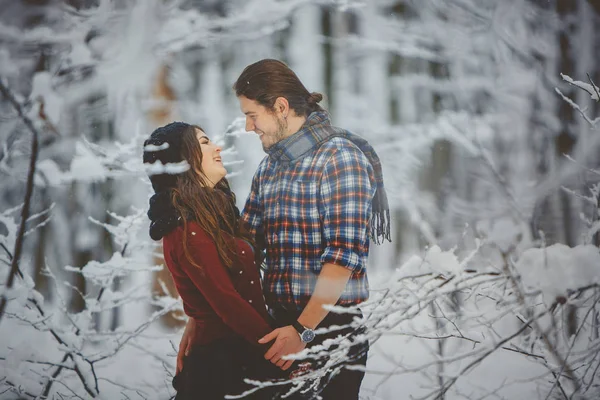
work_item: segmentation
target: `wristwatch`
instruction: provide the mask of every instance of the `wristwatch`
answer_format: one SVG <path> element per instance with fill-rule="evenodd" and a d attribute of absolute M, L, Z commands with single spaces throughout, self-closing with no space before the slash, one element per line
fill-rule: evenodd
<path fill-rule="evenodd" d="M 303 343 L 308 343 L 315 339 L 315 333 L 313 329 L 307 328 L 302 325 L 297 321 L 292 322 L 292 326 L 296 329 L 300 336 L 300 338 Z"/>

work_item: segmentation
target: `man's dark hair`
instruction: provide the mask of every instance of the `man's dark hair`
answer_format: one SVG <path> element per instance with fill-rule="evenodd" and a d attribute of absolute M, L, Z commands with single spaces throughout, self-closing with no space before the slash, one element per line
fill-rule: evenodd
<path fill-rule="evenodd" d="M 315 92 L 311 93 L 305 87 L 294 72 L 284 63 L 278 60 L 270 59 L 264 59 L 246 67 L 233 86 L 237 96 L 244 96 L 249 99 L 257 102 L 268 109 L 272 111 L 275 102 L 278 97 L 283 97 L 287 99 L 290 107 L 299 116 L 307 116 L 316 111 L 323 111 L 323 109 L 318 103 L 323 99 L 323 95 Z"/>

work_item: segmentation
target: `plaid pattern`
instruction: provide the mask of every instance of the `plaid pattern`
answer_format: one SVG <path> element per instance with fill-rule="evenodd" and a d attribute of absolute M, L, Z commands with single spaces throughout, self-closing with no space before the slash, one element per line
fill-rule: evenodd
<path fill-rule="evenodd" d="M 370 163 L 375 170 L 381 170 L 381 163 L 377 154 L 371 146 L 366 140 L 343 129 L 335 127 L 330 124 L 329 117 L 327 112 L 314 112 L 310 116 L 300 132 L 291 136 L 283 141 L 275 145 L 268 153 L 271 158 L 285 162 L 289 162 L 302 157 L 313 151 L 316 144 L 326 141 L 333 135 L 347 138 L 357 145 L 368 158 Z M 375 181 L 379 184 L 383 184 L 383 176 L 375 173 Z"/>
<path fill-rule="evenodd" d="M 389 211 L 389 206 L 383 180 L 382 166 L 379 158 L 373 147 L 363 138 L 346 130 L 331 126 L 327 111 L 312 112 L 299 133 L 295 134 L 279 143 L 269 150 L 270 158 L 284 162 L 291 162 L 305 156 L 326 142 L 335 137 L 340 137 L 349 140 L 358 147 L 367 158 L 373 169 L 376 186 L 375 194 L 372 203 L 372 212 L 369 224 L 369 235 L 377 244 L 381 244 L 385 239 L 391 242 L 391 231 Z"/>
<path fill-rule="evenodd" d="M 264 288 L 267 304 L 293 310 L 303 310 L 312 294 L 323 263 L 332 263 L 352 270 L 352 275 L 338 304 L 356 304 L 368 298 L 368 283 L 366 275 L 366 263 L 369 249 L 368 226 L 376 183 L 372 165 L 362 151 L 350 141 L 341 137 L 334 137 L 316 149 L 312 147 L 301 154 L 293 153 L 294 143 L 319 143 L 311 133 L 323 122 L 309 119 L 301 131 L 278 143 L 261 163 L 255 175 L 242 217 L 253 234 L 264 237 L 267 251 L 266 256 L 267 267 L 264 276 Z"/>

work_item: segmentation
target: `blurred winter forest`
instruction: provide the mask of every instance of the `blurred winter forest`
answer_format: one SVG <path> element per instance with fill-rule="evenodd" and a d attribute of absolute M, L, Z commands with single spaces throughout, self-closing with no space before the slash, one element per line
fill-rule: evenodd
<path fill-rule="evenodd" d="M 156 127 L 177 119 L 200 125 L 224 146 L 223 157 L 240 206 L 244 203 L 254 170 L 264 155 L 256 135 L 244 132 L 239 108 L 231 86 L 246 65 L 263 58 L 280 58 L 293 68 L 310 91 L 322 92 L 334 123 L 367 137 L 381 156 L 393 217 L 392 244 L 371 247 L 369 266 L 371 298 L 362 308 L 371 351 L 361 399 L 600 399 L 600 102 L 600 0 L 1 0 L 0 15 L 0 399 L 43 398 L 167 399 L 174 395 L 170 382 L 185 317 L 167 272 L 162 269 L 161 247 L 148 238 L 146 211 L 151 190 L 141 158 L 143 140 Z M 346 353 L 342 340 L 326 369 L 312 372 L 315 380 L 336 369 Z"/>

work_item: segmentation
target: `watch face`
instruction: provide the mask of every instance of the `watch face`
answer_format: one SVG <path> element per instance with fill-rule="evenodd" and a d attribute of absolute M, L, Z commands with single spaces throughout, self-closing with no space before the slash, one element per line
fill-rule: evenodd
<path fill-rule="evenodd" d="M 307 329 L 302 333 L 301 338 L 302 342 L 306 343 L 310 342 L 315 338 L 315 334 L 313 330 Z"/>

